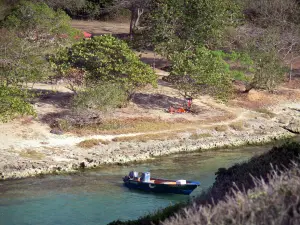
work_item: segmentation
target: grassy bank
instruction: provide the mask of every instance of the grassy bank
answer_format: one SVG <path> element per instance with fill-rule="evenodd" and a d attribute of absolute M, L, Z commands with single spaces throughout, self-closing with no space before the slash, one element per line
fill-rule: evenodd
<path fill-rule="evenodd" d="M 132 225 L 139 224 L 143 225 L 160 224 L 160 221 L 168 220 L 165 224 L 184 224 L 199 223 L 207 224 L 209 217 L 214 218 L 213 224 L 242 224 L 249 223 L 253 220 L 252 224 L 267 224 L 271 221 L 275 221 L 275 224 L 297 224 L 295 222 L 298 217 L 293 215 L 293 209 L 300 203 L 298 198 L 294 198 L 300 190 L 300 170 L 294 167 L 299 164 L 300 143 L 290 142 L 279 147 L 275 147 L 265 154 L 251 158 L 248 162 L 237 164 L 228 169 L 220 168 L 216 173 L 216 180 L 212 187 L 200 196 L 195 199 L 194 206 L 190 203 L 175 205 L 132 221 L 114 221 L 108 225 Z M 285 202 L 285 198 L 291 200 L 291 205 Z M 264 182 L 253 179 L 253 177 L 259 177 Z M 277 171 L 284 171 L 271 174 L 274 169 Z M 291 221 L 291 223 L 281 223 L 287 220 Z M 292 212 L 290 216 L 287 212 Z M 172 217 L 177 213 L 177 217 Z"/>

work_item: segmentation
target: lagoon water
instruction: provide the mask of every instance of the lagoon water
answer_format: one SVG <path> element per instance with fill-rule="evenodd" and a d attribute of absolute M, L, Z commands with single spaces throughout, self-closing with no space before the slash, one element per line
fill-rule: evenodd
<path fill-rule="evenodd" d="M 135 219 L 146 214 L 175 203 L 187 200 L 199 194 L 214 183 L 215 173 L 221 166 L 227 168 L 236 163 L 244 161 L 271 148 L 270 146 L 252 146 L 227 150 L 219 150 L 204 152 L 189 153 L 167 156 L 151 161 L 145 163 L 120 166 L 107 166 L 95 170 L 91 170 L 71 175 L 66 175 L 46 176 L 42 178 L 29 178 L 20 180 L 0 182 L 0 225 L 104 225 L 114 220 L 118 219 L 122 220 Z M 201 181 L 201 187 L 196 189 L 190 196 L 177 195 L 171 194 L 156 194 L 146 193 L 139 191 L 130 190 L 123 186 L 122 177 L 128 174 L 129 170 L 144 171 L 150 171 L 154 177 L 158 177 L 174 179 L 184 179 Z"/>

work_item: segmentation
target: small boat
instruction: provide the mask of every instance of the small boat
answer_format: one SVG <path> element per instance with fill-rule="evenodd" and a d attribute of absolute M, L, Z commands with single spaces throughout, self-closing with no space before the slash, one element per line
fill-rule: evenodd
<path fill-rule="evenodd" d="M 199 183 L 201 182 L 182 180 L 174 180 L 164 179 L 154 178 L 150 177 L 150 172 L 148 172 L 142 173 L 142 177 L 139 177 L 138 172 L 132 171 L 131 171 L 128 176 L 123 177 L 124 185 L 130 189 L 136 189 L 151 192 L 162 193 L 166 193 L 181 194 L 188 195 L 201 184 Z"/>

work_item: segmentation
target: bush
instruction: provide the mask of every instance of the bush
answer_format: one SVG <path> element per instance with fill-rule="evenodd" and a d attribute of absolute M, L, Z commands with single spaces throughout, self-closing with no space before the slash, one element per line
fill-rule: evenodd
<path fill-rule="evenodd" d="M 138 57 L 128 46 L 124 41 L 115 38 L 110 35 L 104 35 L 88 40 L 83 40 L 80 42 L 75 44 L 70 48 L 63 48 L 54 56 L 50 57 L 50 61 L 54 69 L 61 74 L 62 78 L 71 68 L 81 69 L 86 72 L 84 77 L 87 87 L 91 86 L 93 87 L 101 82 L 118 83 L 123 90 L 127 93 L 128 97 L 131 97 L 136 90 L 150 84 L 154 86 L 157 84 L 157 76 L 149 65 L 147 65 L 140 61 Z"/>
<path fill-rule="evenodd" d="M 105 84 L 98 85 L 92 88 L 88 88 L 85 90 L 78 93 L 74 98 L 73 102 L 73 106 L 77 109 L 81 110 L 92 109 L 96 109 L 102 111 L 108 111 L 112 109 L 117 108 L 122 106 L 126 103 L 127 99 L 126 93 L 120 87 L 120 85 L 114 84 L 105 83 Z"/>
<path fill-rule="evenodd" d="M 268 175 L 273 168 L 274 167 L 280 170 L 292 167 L 292 160 L 298 164 L 300 161 L 299 155 L 300 155 L 300 143 L 287 143 L 280 147 L 275 147 L 267 153 L 259 156 L 254 157 L 245 163 L 237 164 L 233 166 L 228 169 L 220 168 L 218 172 L 216 172 L 216 178 L 210 192 L 210 196 L 216 200 L 220 200 L 224 198 L 227 193 L 232 193 L 231 190 L 233 187 L 233 183 L 235 183 L 237 188 L 242 190 L 243 189 L 247 190 L 253 188 L 255 184 L 252 177 L 256 177 L 263 178 L 267 183 L 268 179 Z"/>
<path fill-rule="evenodd" d="M 0 121 L 5 122 L 9 120 L 14 118 L 19 115 L 36 115 L 32 105 L 28 102 L 28 98 L 31 96 L 25 91 L 21 90 L 17 88 L 10 87 L 0 86 Z"/>

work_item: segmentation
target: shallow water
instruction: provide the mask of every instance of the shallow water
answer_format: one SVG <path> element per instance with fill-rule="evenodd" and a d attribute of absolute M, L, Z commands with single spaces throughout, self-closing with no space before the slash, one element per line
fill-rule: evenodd
<path fill-rule="evenodd" d="M 31 178 L 14 181 L 6 181 L 0 183 L 0 225 L 84 225 L 82 224 L 92 225 L 96 224 L 101 225 L 118 219 L 122 220 L 135 219 L 145 214 L 177 202 L 184 201 L 198 194 L 213 184 L 215 176 L 215 172 L 221 167 L 229 167 L 234 164 L 248 159 L 254 155 L 259 154 L 271 148 L 270 146 L 266 146 L 252 147 L 254 146 L 227 150 L 219 150 L 207 152 L 188 153 L 168 156 L 145 163 L 122 166 L 109 166 L 72 175 L 47 176 L 43 178 Z M 121 178 L 131 170 L 142 171 L 150 171 L 154 177 L 158 177 L 174 179 L 183 179 L 201 181 L 201 187 L 196 189 L 190 196 L 177 195 L 171 194 L 153 194 L 130 190 L 123 186 Z"/>

